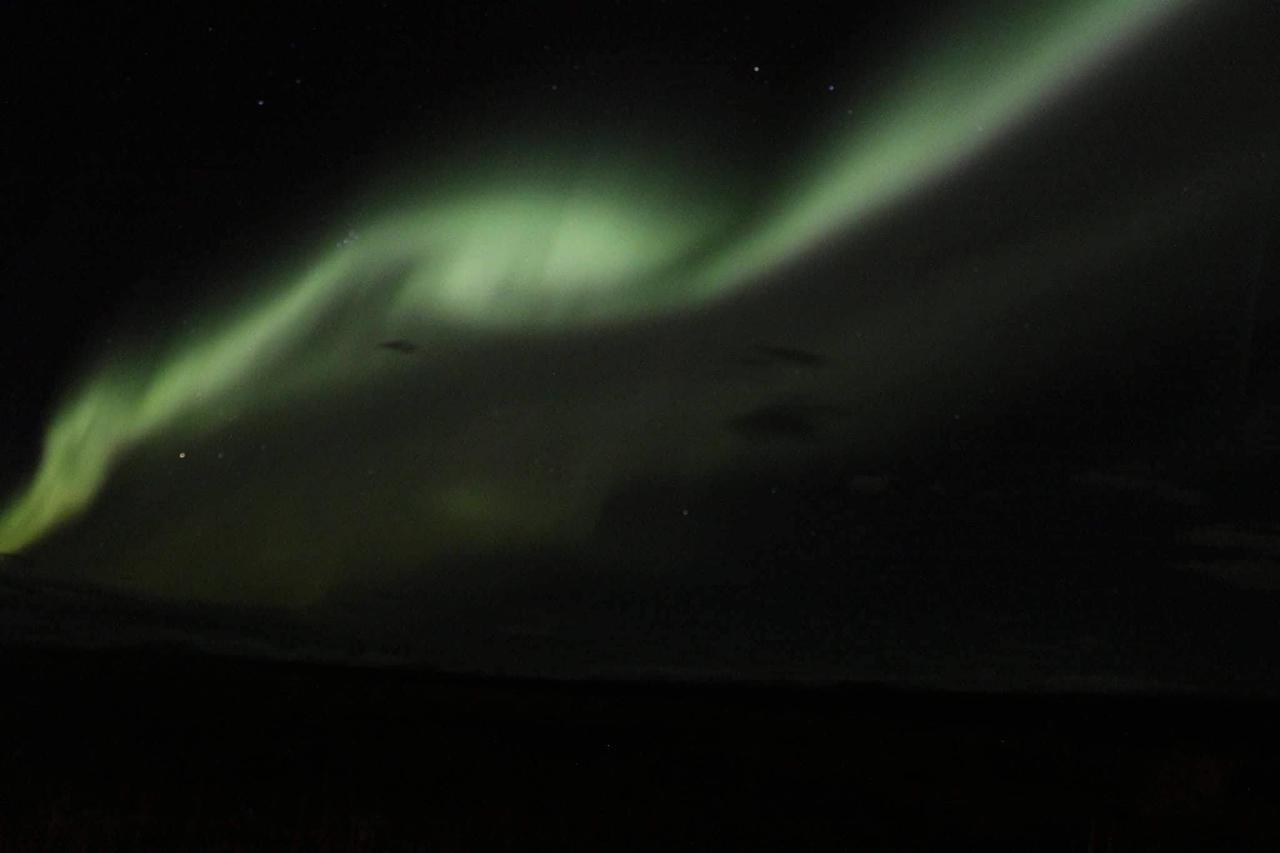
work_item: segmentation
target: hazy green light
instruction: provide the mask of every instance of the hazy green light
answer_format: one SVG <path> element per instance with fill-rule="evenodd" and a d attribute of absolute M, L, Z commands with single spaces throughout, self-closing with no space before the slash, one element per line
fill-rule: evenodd
<path fill-rule="evenodd" d="M 1187 4 L 1190 0 L 1082 0 L 1078 2 L 1037 2 L 1013 4 L 960 32 L 944 33 L 933 49 L 906 68 L 875 102 L 847 117 L 849 129 L 833 134 L 824 149 L 801 161 L 793 182 L 783 190 L 780 204 L 755 235 L 709 267 L 706 274 L 718 281 L 738 281 L 761 268 L 776 264 L 832 234 L 869 217 L 905 195 L 962 164 L 1021 122 L 1033 117 L 1035 108 L 1145 29 Z"/>
<path fill-rule="evenodd" d="M 1014 13 L 950 38 L 944 48 L 927 52 L 823 151 L 805 158 L 792 180 L 781 186 L 757 226 L 726 242 L 727 228 L 744 215 L 711 194 L 654 193 L 648 174 L 608 174 L 599 182 L 564 189 L 551 182 L 474 186 L 388 219 L 316 260 L 302 276 L 280 282 L 252 301 L 206 323 L 156 356 L 117 355 L 79 386 L 53 418 L 34 480 L 0 514 L 0 552 L 25 549 L 88 507 L 114 468 L 132 450 L 180 427 L 187 432 L 223 430 L 240 415 L 319 393 L 332 394 L 372 378 L 383 366 L 353 356 L 379 341 L 428 328 L 440 320 L 473 327 L 560 328 L 676 311 L 746 287 L 770 269 L 868 217 L 978 153 L 1100 57 L 1187 0 L 1083 0 L 1078 2 L 1014 4 Z M 319 327 L 331 329 L 320 346 L 307 346 Z M 478 512 L 474 501 L 456 501 L 467 516 Z"/>

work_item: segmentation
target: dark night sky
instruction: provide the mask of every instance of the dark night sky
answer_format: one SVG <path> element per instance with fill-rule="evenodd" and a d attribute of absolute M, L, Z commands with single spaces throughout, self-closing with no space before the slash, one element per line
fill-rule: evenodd
<path fill-rule="evenodd" d="M 437 350 L 416 337 L 358 357 L 399 358 L 414 371 L 248 413 L 234 429 L 175 426 L 138 441 L 87 514 L 31 551 L 43 574 L 185 600 L 285 604 L 316 549 L 364 553 L 379 566 L 329 566 L 302 620 L 347 651 L 351 638 L 443 666 L 517 672 L 749 674 L 1003 682 L 1233 683 L 1220 664 L 1275 639 L 1280 544 L 1269 487 L 1280 448 L 1280 300 L 1276 293 L 1276 15 L 1250 3 L 1192 3 L 1183 20 L 1103 68 L 1056 84 L 976 158 L 759 279 L 734 298 L 620 325 L 552 334 L 446 328 Z M 239 4 L 9 4 L 0 20 L 21 44 L 0 63 L 0 283 L 0 485 L 18 490 L 36 469 L 47 427 L 87 364 L 158 337 L 181 341 L 217 301 L 290 274 L 321 247 L 372 219 L 406 174 L 519 173 L 542 142 L 601 157 L 617 143 L 688 163 L 746 214 L 730 237 L 788 199 L 786 183 L 815 163 L 833 116 L 855 129 L 895 109 L 892 68 L 928 62 L 928 33 L 992 39 L 987 55 L 1036 32 L 1037 21 L 1009 24 L 992 4 L 911 2 L 794 4 L 756 9 L 674 3 Z M 417 523 L 405 502 L 423 471 L 448 518 Z M 1216 636 L 1235 617 L 1240 636 L 1209 647 L 1179 638 Z M 420 440 L 439 447 L 401 470 L 394 466 Z M 446 543 L 422 558 L 419 527 L 431 527 Z M 1273 677 L 1261 663 L 1238 676 L 1249 684 Z M 172 466 L 207 456 L 193 481 Z M 886 151 L 882 175 L 919 132 Z M 218 560 L 239 565 L 213 582 Z"/>
<path fill-rule="evenodd" d="M 816 110 L 831 73 L 848 74 L 851 54 L 867 62 L 918 22 L 924 3 L 830 4 L 743 11 L 680 4 L 560 3 L 366 4 L 273 4 L 267 9 L 119 3 L 85 9 L 68 4 L 7 4 L 6 31 L 21 35 L 8 55 L 3 94 L 7 156 L 3 167 L 4 361 L 25 367 L 5 376 L 4 444 L 32 456 L 57 388 L 104 336 L 141 311 L 160 323 L 198 300 L 212 278 L 235 276 L 332 228 L 337 203 L 363 189 L 386 159 L 445 157 L 478 142 L 547 125 L 569 132 L 635 133 L 658 127 L 664 138 L 703 148 L 726 136 L 733 144 L 715 151 L 749 175 L 767 171 L 783 151 L 777 140 Z"/>

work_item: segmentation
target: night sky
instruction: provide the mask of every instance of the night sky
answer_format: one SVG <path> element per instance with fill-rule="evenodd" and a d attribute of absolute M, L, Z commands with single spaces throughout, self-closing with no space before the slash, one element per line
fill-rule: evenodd
<path fill-rule="evenodd" d="M 269 9 L 11 4 L 2 24 L 22 42 L 3 67 L 0 274 L 0 549 L 6 578 L 77 601 L 75 618 L 4 593 L 5 636 L 87 644 L 147 641 L 160 625 L 215 647 L 422 664 L 481 673 L 899 681 L 970 686 L 1275 689 L 1280 596 L 1280 370 L 1276 263 L 1280 116 L 1277 12 L 1264 3 L 1194 0 L 1057 0 L 1053 2 L 794 4 L 760 10 L 658 4 L 271 4 Z"/>

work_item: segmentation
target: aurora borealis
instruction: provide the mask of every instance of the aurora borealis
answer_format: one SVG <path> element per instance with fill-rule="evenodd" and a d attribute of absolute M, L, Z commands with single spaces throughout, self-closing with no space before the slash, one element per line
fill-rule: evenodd
<path fill-rule="evenodd" d="M 1268 12 L 1248 3 L 1081 0 L 996 3 L 891 3 L 768 13 L 630 8 L 579 23 L 577 8 L 377 6 L 362 28 L 323 14 L 305 26 L 283 10 L 248 24 L 177 6 L 160 21 L 105 21 L 103 34 L 138 30 L 144 47 L 126 52 L 88 23 L 72 30 L 105 70 L 81 90 L 59 76 L 15 107 L 31 149 L 60 155 L 23 160 L 11 225 L 25 235 L 0 262 L 11 288 L 0 349 L 10 361 L 0 552 L 0 628 L 77 643 L 156 641 L 272 653 L 372 659 L 488 673 L 914 681 L 935 684 L 1219 683 L 1280 621 L 1247 591 L 1280 587 L 1266 530 L 1280 385 L 1272 255 L 1278 139 Z"/>
<path fill-rule="evenodd" d="M 901 846 L 1273 849 L 1279 783 L 1271 724 L 1280 690 L 1280 155 L 1280 2 L 1261 0 L 797 0 L 758 2 L 447 0 L 212 3 L 6 4 L 0 101 L 0 730 L 0 847 L 59 849 L 347 848 L 466 849 L 523 840 L 554 848 L 718 847 L 734 837 L 804 849 Z"/>
<path fill-rule="evenodd" d="M 429 359 L 436 325 L 481 329 L 553 331 L 683 312 L 752 287 L 828 238 L 857 239 L 860 223 L 967 161 L 1074 86 L 1088 84 L 1090 70 L 1175 16 L 1183 2 L 1096 0 L 1059 4 L 972 24 L 942 37 L 947 44 L 905 56 L 903 73 L 868 105 L 858 104 L 854 130 L 834 134 L 819 152 L 795 158 L 802 166 L 751 219 L 716 202 L 716 192 L 670 193 L 646 174 L 589 174 L 577 180 L 571 164 L 556 167 L 550 177 L 459 185 L 453 193 L 388 215 L 361 232 L 359 240 L 323 253 L 298 274 L 267 283 L 254 298 L 195 318 L 192 331 L 170 336 L 157 354 L 114 353 L 82 379 L 53 416 L 35 477 L 9 503 L 0 521 L 0 552 L 27 550 L 94 504 L 118 466 L 157 447 L 175 447 L 226 430 L 237 420 L 308 398 L 342 396 L 359 387 L 388 381 L 401 366 L 355 355 L 388 338 L 420 340 Z M 485 489 L 463 482 L 458 490 Z"/>

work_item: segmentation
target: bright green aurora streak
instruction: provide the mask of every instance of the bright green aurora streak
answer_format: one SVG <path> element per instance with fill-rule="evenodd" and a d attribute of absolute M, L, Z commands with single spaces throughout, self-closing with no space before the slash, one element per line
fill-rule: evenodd
<path fill-rule="evenodd" d="M 943 48 L 923 52 L 873 106 L 862 111 L 853 131 L 839 134 L 778 189 L 753 226 L 727 241 L 725 227 L 743 212 L 656 191 L 647 174 L 611 174 L 587 188 L 565 189 L 554 181 L 479 182 L 413 212 L 390 216 L 352 242 L 322 256 L 301 276 L 280 283 L 147 359 L 119 352 L 80 384 L 54 416 L 34 478 L 0 514 L 0 553 L 25 550 L 85 510 L 100 493 L 114 468 L 129 452 L 173 430 L 213 431 L 272 402 L 300 399 L 369 381 L 380 368 L 353 356 L 373 343 L 440 323 L 495 329 L 561 329 L 678 311 L 737 291 L 830 237 L 851 228 L 973 157 L 1100 60 L 1170 15 L 1190 0 L 1081 0 L 1055 3 L 1019 3 L 970 32 L 949 33 Z M 322 346 L 299 351 L 326 321 L 335 330 Z"/>

